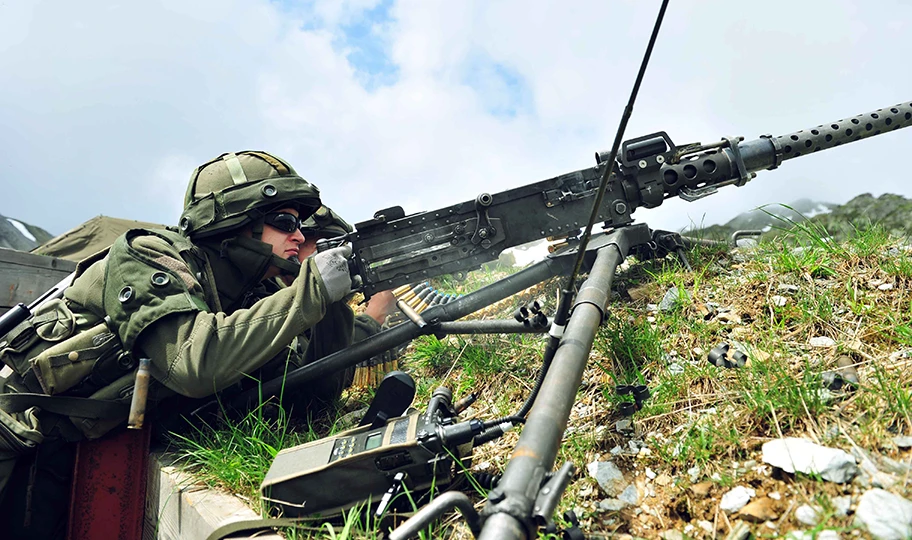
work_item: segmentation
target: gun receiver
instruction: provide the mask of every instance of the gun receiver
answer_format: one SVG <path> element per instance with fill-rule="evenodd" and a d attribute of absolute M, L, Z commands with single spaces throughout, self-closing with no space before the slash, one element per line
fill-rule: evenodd
<path fill-rule="evenodd" d="M 372 219 L 356 224 L 356 232 L 351 234 L 356 272 L 363 280 L 363 292 L 367 298 L 377 292 L 444 274 L 470 271 L 495 258 L 506 248 L 553 236 L 574 238 L 587 222 L 608 153 L 596 153 L 596 167 L 574 171 L 554 178 L 493 194 L 483 193 L 473 200 L 427 212 L 405 215 L 401 206 L 378 211 Z M 774 169 L 787 160 L 912 125 L 912 102 L 905 103 L 777 137 L 765 135 L 745 143 L 742 137 L 726 137 L 717 143 L 676 146 L 665 132 L 660 132 L 626 141 L 622 145 L 597 217 L 607 229 L 621 227 L 632 223 L 631 215 L 638 207 L 655 208 L 668 198 L 679 196 L 689 202 L 713 194 L 720 187 L 728 185 L 743 186 L 761 170 Z"/>

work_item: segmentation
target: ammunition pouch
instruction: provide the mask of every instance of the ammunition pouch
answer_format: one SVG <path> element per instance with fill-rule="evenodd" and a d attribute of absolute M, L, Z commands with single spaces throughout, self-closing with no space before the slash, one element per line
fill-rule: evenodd
<path fill-rule="evenodd" d="M 119 339 L 108 327 L 105 321 L 97 321 L 93 324 L 83 317 L 77 317 L 62 300 L 58 299 L 47 303 L 39 312 L 13 329 L 0 346 L 0 359 L 15 371 L 28 391 L 50 395 L 89 396 L 135 368 L 135 363 L 131 355 L 124 353 Z"/>
<path fill-rule="evenodd" d="M 54 345 L 67 339 L 73 335 L 76 329 L 75 317 L 62 300 L 56 298 L 44 305 L 38 312 L 15 327 L 0 342 L 0 360 L 11 368 L 18 375 L 29 382 L 28 386 L 31 391 L 40 391 L 40 387 L 33 387 L 36 382 L 33 376 L 28 376 L 31 369 L 30 360 Z"/>
<path fill-rule="evenodd" d="M 16 373 L 5 382 L 8 389 L 20 393 L 120 401 L 125 399 L 123 388 L 131 384 L 136 365 L 132 356 L 124 352 L 119 338 L 110 330 L 106 321 L 90 315 L 74 313 L 63 299 L 55 299 L 44 304 L 32 317 L 21 323 L 0 341 L 0 359 Z M 65 408 L 51 412 L 68 416 L 88 438 L 95 438 L 123 420 L 122 416 L 106 414 L 104 418 L 88 418 L 92 409 L 80 412 L 74 409 L 72 414 Z M 30 418 L 27 411 L 10 414 L 8 409 L 0 419 L 0 439 L 16 432 L 29 433 L 28 424 L 21 420 Z M 46 403 L 35 403 L 37 409 L 52 410 Z M 13 437 L 7 437 L 13 446 L 22 446 Z"/>
<path fill-rule="evenodd" d="M 101 322 L 93 327 L 46 349 L 30 360 L 31 368 L 45 394 L 54 395 L 65 393 L 72 396 L 88 396 L 115 380 L 125 373 L 134 370 L 135 364 L 131 355 L 124 354 L 118 338 Z"/>

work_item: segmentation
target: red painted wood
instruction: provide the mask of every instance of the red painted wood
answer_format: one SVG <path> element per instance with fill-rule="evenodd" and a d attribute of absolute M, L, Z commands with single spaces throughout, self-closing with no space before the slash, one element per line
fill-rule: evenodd
<path fill-rule="evenodd" d="M 67 540 L 140 540 L 142 536 L 147 466 L 151 431 L 148 424 L 141 430 L 127 430 L 92 441 L 82 441 L 78 445 L 72 491 Z"/>

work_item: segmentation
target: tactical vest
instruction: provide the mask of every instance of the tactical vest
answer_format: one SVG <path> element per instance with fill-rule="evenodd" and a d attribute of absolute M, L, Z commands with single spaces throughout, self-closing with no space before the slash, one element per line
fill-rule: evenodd
<path fill-rule="evenodd" d="M 213 281 L 205 258 L 185 237 L 170 231 L 133 229 L 118 238 L 110 248 L 78 263 L 74 281 L 62 299 L 53 300 L 40 307 L 33 315 L 0 340 L 0 359 L 16 373 L 6 381 L 7 391 L 37 393 L 55 396 L 82 397 L 130 404 L 137 362 L 133 350 L 137 336 L 143 329 L 164 316 L 174 313 L 210 310 L 206 300 L 216 294 L 214 288 L 202 285 Z M 72 421 L 87 438 L 97 438 L 122 422 L 124 418 L 95 419 L 70 417 Z M 179 261 L 167 252 L 153 258 L 131 246 L 130 241 L 140 235 L 150 235 L 164 240 L 180 257 Z"/>

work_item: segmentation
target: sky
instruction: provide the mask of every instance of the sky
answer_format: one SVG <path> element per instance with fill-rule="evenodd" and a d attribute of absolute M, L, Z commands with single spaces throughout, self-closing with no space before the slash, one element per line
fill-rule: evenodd
<path fill-rule="evenodd" d="M 0 187 L 0 213 L 59 234 L 99 214 L 176 225 L 188 179 L 194 167 L 224 152 L 259 148 L 283 157 L 321 190 L 323 200 L 352 223 L 368 219 L 376 210 L 400 204 L 408 213 L 431 210 L 591 166 L 595 150 L 609 150 L 661 2 L 649 0 L 553 1 L 521 0 L 314 0 L 305 2 L 253 0 L 146 0 L 142 2 L 97 0 L 0 0 Z M 912 2 L 827 0 L 743 2 L 727 0 L 672 0 L 624 138 L 665 130 L 676 143 L 717 141 L 723 136 L 778 135 L 912 100 Z M 695 223 L 722 223 L 746 209 L 805 197 L 840 204 L 861 193 L 912 195 L 912 178 L 906 161 L 912 142 L 910 128 L 786 162 L 776 171 L 765 171 L 744 188 L 728 187 L 698 203 L 670 199 L 657 209 L 639 209 L 633 217 L 656 228 L 680 228 Z"/>

